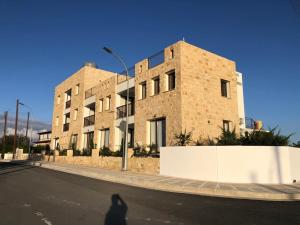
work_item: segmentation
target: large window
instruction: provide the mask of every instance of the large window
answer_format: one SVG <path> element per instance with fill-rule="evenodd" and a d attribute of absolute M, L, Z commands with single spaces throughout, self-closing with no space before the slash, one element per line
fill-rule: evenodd
<path fill-rule="evenodd" d="M 153 78 L 153 95 L 155 95 L 159 94 L 160 90 L 160 79 L 158 75 L 157 77 Z"/>
<path fill-rule="evenodd" d="M 141 96 L 140 94 L 140 99 L 145 99 L 147 94 L 146 81 L 145 81 L 141 83 L 140 84 L 140 90 Z"/>
<path fill-rule="evenodd" d="M 226 80 L 221 79 L 221 95 L 224 97 L 229 98 L 230 96 L 230 82 Z"/>
<path fill-rule="evenodd" d="M 223 120 L 223 127 L 224 131 L 230 131 L 230 121 L 226 120 Z"/>
<path fill-rule="evenodd" d="M 175 88 L 176 78 L 175 74 L 175 70 L 172 71 L 167 73 L 167 83 L 168 87 L 167 85 L 167 90 L 174 90 Z"/>
<path fill-rule="evenodd" d="M 157 147 L 166 146 L 166 120 L 164 119 L 160 119 L 158 120 L 150 121 L 150 144 L 155 146 Z"/>
<path fill-rule="evenodd" d="M 107 147 L 105 148 L 109 148 L 109 142 L 110 130 L 108 129 L 102 129 L 104 130 L 100 130 L 100 148 Z"/>
<path fill-rule="evenodd" d="M 69 146 L 73 149 L 77 148 L 77 144 L 78 136 L 77 134 L 73 134 L 71 137 L 71 146 Z"/>
<path fill-rule="evenodd" d="M 94 136 L 94 132 L 86 132 L 88 133 L 84 133 L 84 149 L 88 149 L 90 150 L 94 148 L 94 142 L 93 140 Z"/>
<path fill-rule="evenodd" d="M 75 87 L 75 95 L 78 95 L 79 94 L 79 90 L 80 84 L 77 84 Z"/>

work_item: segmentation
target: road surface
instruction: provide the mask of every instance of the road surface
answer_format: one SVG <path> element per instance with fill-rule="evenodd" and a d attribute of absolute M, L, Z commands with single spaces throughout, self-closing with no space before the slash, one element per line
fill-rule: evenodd
<path fill-rule="evenodd" d="M 255 225 L 259 224 L 266 225 L 279 225 L 300 224 L 300 202 L 272 202 L 230 199 L 171 193 L 128 186 L 45 169 L 11 163 L 0 163 L 0 224 L 7 225 L 33 225 L 38 224 L 45 225 L 94 225 L 158 225 L 162 224 L 183 225 Z"/>

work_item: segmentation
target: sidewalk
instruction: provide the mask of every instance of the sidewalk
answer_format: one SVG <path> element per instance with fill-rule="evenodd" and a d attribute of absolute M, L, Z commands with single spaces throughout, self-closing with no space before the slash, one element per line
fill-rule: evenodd
<path fill-rule="evenodd" d="M 31 164 L 45 168 L 64 172 L 88 177 L 92 178 L 129 185 L 139 187 L 172 192 L 223 197 L 248 199 L 291 201 L 300 200 L 300 184 L 282 185 L 243 184 L 217 183 L 168 177 L 155 175 L 150 175 L 126 171 L 124 172 L 112 170 L 108 170 L 99 168 L 69 164 L 65 164 L 49 162 L 34 162 Z"/>

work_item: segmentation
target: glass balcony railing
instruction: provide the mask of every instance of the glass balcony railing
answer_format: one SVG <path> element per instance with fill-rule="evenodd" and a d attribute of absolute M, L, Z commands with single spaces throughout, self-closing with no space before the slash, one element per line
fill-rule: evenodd
<path fill-rule="evenodd" d="M 95 123 L 95 115 L 92 115 L 84 118 L 84 127 L 94 125 Z"/>
<path fill-rule="evenodd" d="M 117 119 L 126 117 L 126 103 L 125 105 L 118 107 L 117 108 Z M 130 103 L 128 105 L 128 116 L 130 116 L 134 115 L 134 104 Z"/>
<path fill-rule="evenodd" d="M 69 100 L 65 102 L 65 108 L 67 109 L 71 107 L 71 100 Z"/>
<path fill-rule="evenodd" d="M 69 130 L 69 123 L 65 123 L 64 125 L 63 123 L 63 131 L 65 132 Z"/>

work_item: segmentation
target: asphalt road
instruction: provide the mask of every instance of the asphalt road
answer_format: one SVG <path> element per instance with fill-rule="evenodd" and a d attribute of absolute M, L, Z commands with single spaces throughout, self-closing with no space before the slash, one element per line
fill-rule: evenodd
<path fill-rule="evenodd" d="M 9 163 L 0 163 L 0 224 L 7 225 L 33 225 L 37 224 L 58 225 L 78 224 L 83 225 L 147 225 L 158 224 L 190 225 L 194 224 L 201 225 L 252 225 L 256 224 L 269 225 L 279 225 L 300 224 L 300 202 L 272 202 L 228 199 L 181 194 L 150 190 L 102 181 L 45 169 L 41 168 Z"/>

